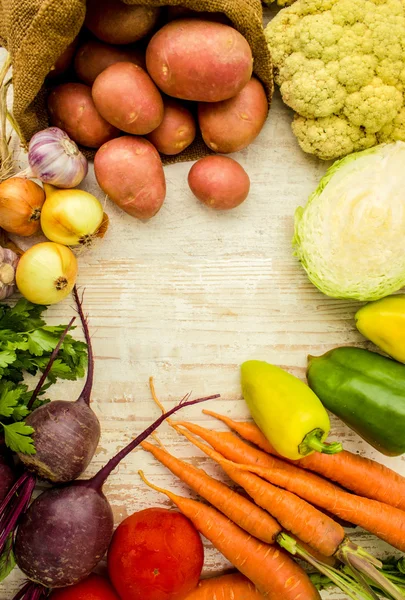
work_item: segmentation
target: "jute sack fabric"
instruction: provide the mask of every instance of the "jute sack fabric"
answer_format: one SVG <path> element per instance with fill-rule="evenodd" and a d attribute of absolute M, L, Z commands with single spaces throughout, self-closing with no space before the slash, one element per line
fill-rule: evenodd
<path fill-rule="evenodd" d="M 46 77 L 57 59 L 78 34 L 83 25 L 86 11 L 86 0 L 0 0 L 0 43 L 10 52 L 13 69 L 14 101 L 13 112 L 22 134 L 22 143 L 27 143 L 35 132 L 48 126 L 46 106 L 47 84 Z M 262 24 L 262 8 L 260 0 L 124 0 L 128 4 L 157 7 L 168 6 L 183 6 L 196 11 L 221 12 L 229 18 L 235 27 L 247 40 L 251 46 L 254 58 L 254 72 L 264 85 L 270 102 L 273 91 L 273 73 L 271 59 L 264 36 Z M 162 157 L 166 163 L 182 160 L 194 160 L 209 152 L 200 137 L 187 149 L 176 157 Z M 93 153 L 89 150 L 88 157 Z"/>

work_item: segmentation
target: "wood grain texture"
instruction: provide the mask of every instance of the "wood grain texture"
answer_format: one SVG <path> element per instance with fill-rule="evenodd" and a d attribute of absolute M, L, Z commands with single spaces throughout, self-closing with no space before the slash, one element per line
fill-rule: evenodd
<path fill-rule="evenodd" d="M 141 223 L 118 210 L 110 201 L 106 201 L 106 210 L 111 218 L 111 228 L 103 243 L 80 257 L 79 285 L 85 288 L 85 307 L 89 315 L 96 359 L 95 384 L 92 397 L 93 407 L 101 420 L 103 431 L 100 446 L 88 474 L 95 473 L 117 450 L 159 416 L 148 389 L 148 376 L 154 375 L 158 394 L 168 408 L 191 390 L 196 397 L 221 392 L 222 399 L 209 407 L 237 418 L 248 416 L 238 382 L 238 367 L 245 359 L 263 359 L 286 368 L 295 375 L 303 378 L 307 354 L 319 354 L 338 345 L 353 344 L 368 347 L 355 328 L 353 316 L 359 304 L 326 298 L 312 286 L 292 254 L 291 245 L 294 212 L 297 206 L 304 204 L 328 165 L 301 153 L 290 129 L 292 115 L 276 95 L 265 129 L 251 146 L 236 156 L 252 178 L 251 194 L 243 205 L 230 213 L 215 213 L 199 203 L 188 190 L 187 179 L 190 163 L 166 167 L 168 187 L 167 199 L 160 213 L 148 223 Z M 113 506 L 117 524 L 132 512 L 151 506 L 170 506 L 169 502 L 140 482 L 137 472 L 140 467 L 153 482 L 189 496 L 189 491 L 144 451 L 138 450 L 125 460 L 108 481 L 105 490 Z M 165 425 L 158 434 L 169 451 L 202 467 L 215 476 L 223 477 L 219 469 Z M 405 460 L 384 458 L 334 418 L 333 438 L 343 440 L 346 448 L 379 460 L 405 474 Z M 392 548 L 357 529 L 352 537 L 381 557 L 392 553 Z M 206 543 L 206 575 L 217 574 L 230 567 L 225 560 Z M 50 323 L 67 322 L 73 311 L 71 299 L 48 310 Z M 10 600 L 24 578 L 17 571 L 0 586 L 0 600 Z M 68 382 L 53 389 L 53 399 L 76 399 L 82 384 Z M 201 406 L 186 411 L 182 417 L 220 429 L 218 422 L 201 414 Z M 91 172 L 84 187 L 104 200 Z M 343 600 L 344 596 L 338 591 L 322 595 L 326 599 Z"/>

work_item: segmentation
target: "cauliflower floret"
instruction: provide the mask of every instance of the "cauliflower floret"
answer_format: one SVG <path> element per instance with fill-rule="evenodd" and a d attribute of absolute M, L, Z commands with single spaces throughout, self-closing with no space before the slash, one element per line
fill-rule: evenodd
<path fill-rule="evenodd" d="M 298 113 L 293 125 L 293 130 L 304 150 L 325 159 L 332 159 L 370 147 L 382 141 L 405 140 L 405 0 L 297 0 L 293 5 L 281 11 L 266 28 L 266 36 L 275 66 L 276 80 L 280 87 L 283 100 Z"/>
<path fill-rule="evenodd" d="M 338 156 L 344 156 L 357 150 L 369 148 L 377 144 L 377 140 L 375 134 L 367 133 L 364 129 L 357 127 L 344 118 L 333 115 L 329 117 L 316 119 L 307 119 L 296 114 L 292 127 L 294 133 L 298 139 L 300 146 L 305 152 L 316 155 L 323 160 L 331 160 Z"/>
<path fill-rule="evenodd" d="M 330 12 L 333 22 L 342 26 L 353 25 L 364 20 L 365 15 L 367 8 L 366 3 L 362 0 L 342 0 L 333 6 Z"/>
<path fill-rule="evenodd" d="M 331 62 L 326 65 L 318 59 L 307 60 L 301 53 L 290 55 L 277 77 L 284 82 L 281 85 L 281 92 L 286 103 L 303 116 L 326 117 L 339 110 L 343 107 L 347 94 L 345 88 L 337 82 L 339 64 Z M 290 71 L 290 76 L 286 78 L 286 71 Z"/>
<path fill-rule="evenodd" d="M 336 42 L 341 38 L 344 33 L 344 28 L 334 24 L 330 11 L 320 14 L 304 16 L 298 23 L 295 28 L 295 34 L 293 42 L 293 50 L 303 52 L 306 58 L 317 58 L 322 59 L 325 51 L 330 51 L 330 47 L 336 47 Z"/>
<path fill-rule="evenodd" d="M 354 55 L 344 57 L 343 59 L 339 61 L 339 67 L 337 75 L 338 80 L 345 88 L 347 92 L 351 93 L 359 89 L 372 81 L 374 77 L 375 70 L 379 61 L 374 57 L 369 55 Z"/>
<path fill-rule="evenodd" d="M 383 82 L 383 83 L 391 86 L 395 86 L 401 91 L 403 91 L 405 81 L 402 81 L 402 73 L 404 66 L 403 60 L 396 60 L 384 59 L 376 66 L 376 72 L 378 76 Z"/>
<path fill-rule="evenodd" d="M 387 142 L 392 141 L 401 141 L 405 140 L 405 107 L 401 109 L 401 110 L 393 121 L 387 125 L 378 132 L 378 139 L 379 143 Z"/>
<path fill-rule="evenodd" d="M 394 120 L 403 104 L 403 95 L 395 87 L 384 85 L 380 79 L 375 78 L 371 84 L 361 88 L 359 91 L 349 95 L 346 99 L 343 112 L 350 122 L 360 127 L 363 127 L 372 133 L 376 133 L 386 125 Z"/>

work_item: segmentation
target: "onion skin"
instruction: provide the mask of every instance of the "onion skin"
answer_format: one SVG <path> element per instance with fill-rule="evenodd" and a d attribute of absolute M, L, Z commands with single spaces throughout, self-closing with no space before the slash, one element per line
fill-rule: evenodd
<path fill-rule="evenodd" d="M 29 145 L 28 160 L 33 176 L 39 179 L 43 182 L 57 186 L 60 188 L 72 188 L 78 186 L 86 176 L 88 171 L 88 162 L 77 146 L 64 131 L 57 127 L 51 127 L 39 132 L 32 137 Z"/>
<path fill-rule="evenodd" d="M 41 215 L 41 224 L 44 235 L 52 241 L 60 244 L 72 246 L 79 245 L 90 246 L 104 219 L 103 207 L 96 197 L 89 193 L 81 190 L 61 190 L 45 184 L 46 200 Z"/>
<path fill-rule="evenodd" d="M 9 233 L 24 237 L 28 237 L 37 233 L 40 231 L 40 216 L 43 205 L 45 201 L 45 194 L 42 188 L 34 182 L 18 177 L 14 177 L 6 180 L 0 184 L 0 227 Z"/>
<path fill-rule="evenodd" d="M 16 282 L 19 290 L 27 300 L 35 304 L 48 305 L 55 304 L 61 301 L 71 293 L 77 278 L 78 267 L 76 258 L 71 250 L 65 246 L 51 242 L 45 242 L 33 246 L 23 254 L 18 265 L 16 273 Z"/>

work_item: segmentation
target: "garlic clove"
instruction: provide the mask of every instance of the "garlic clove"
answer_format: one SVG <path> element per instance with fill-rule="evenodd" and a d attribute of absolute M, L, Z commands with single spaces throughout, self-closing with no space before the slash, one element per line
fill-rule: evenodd
<path fill-rule="evenodd" d="M 15 270 L 10 264 L 4 263 L 0 266 L 0 282 L 6 285 L 10 285 L 14 282 L 15 278 Z"/>

